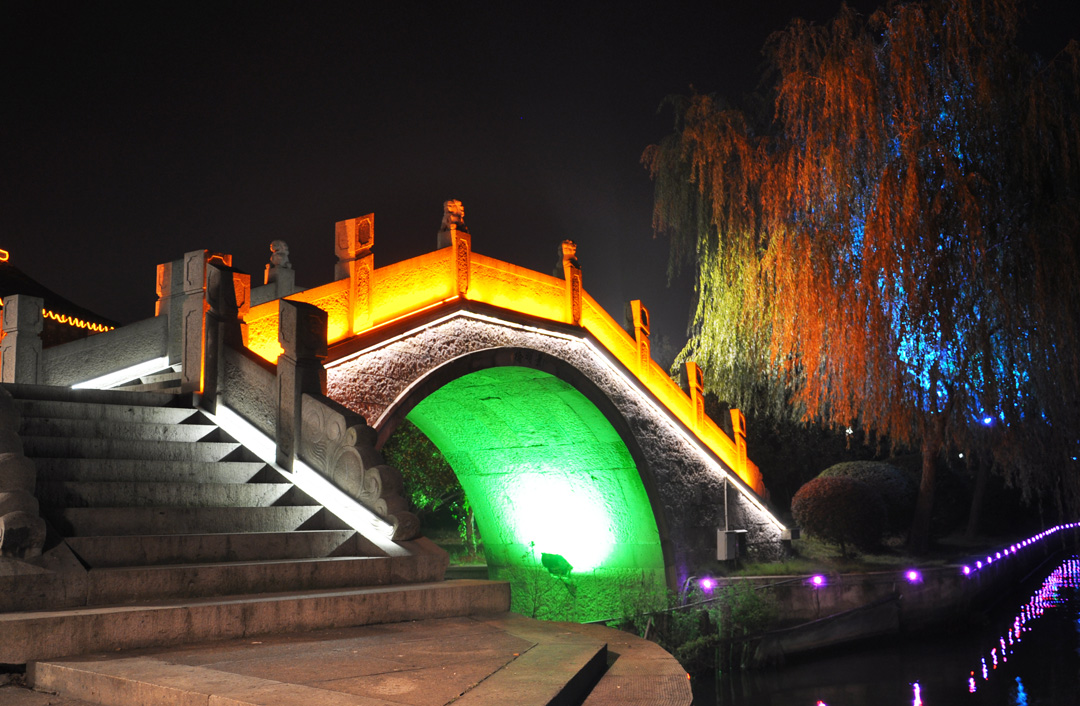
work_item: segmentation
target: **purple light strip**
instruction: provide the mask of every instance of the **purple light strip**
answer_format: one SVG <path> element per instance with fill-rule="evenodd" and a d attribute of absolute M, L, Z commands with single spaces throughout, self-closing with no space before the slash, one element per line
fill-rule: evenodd
<path fill-rule="evenodd" d="M 973 563 L 964 564 L 960 569 L 962 574 L 966 576 L 971 576 L 995 562 L 1017 555 L 1021 550 L 1034 545 L 1060 531 L 1080 527 L 1080 522 L 1075 522 L 1055 526 L 1020 542 L 1016 543 L 987 555 L 983 558 L 977 560 Z"/>

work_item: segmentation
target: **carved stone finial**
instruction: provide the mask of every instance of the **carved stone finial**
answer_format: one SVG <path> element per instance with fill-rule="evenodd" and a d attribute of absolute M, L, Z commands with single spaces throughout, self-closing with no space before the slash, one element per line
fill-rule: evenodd
<path fill-rule="evenodd" d="M 271 242 L 270 247 L 271 254 L 270 263 L 265 266 L 264 275 L 264 284 L 283 282 L 287 281 L 290 289 L 295 281 L 295 276 L 292 272 L 293 267 L 289 259 L 289 249 L 286 242 L 279 239 Z"/>
<path fill-rule="evenodd" d="M 443 214 L 437 241 L 438 247 L 441 248 L 449 246 L 452 242 L 452 238 L 451 234 L 454 230 L 462 233 L 468 233 L 468 229 L 465 224 L 464 215 L 464 208 L 461 201 L 452 199 L 444 202 L 443 207 Z"/>
<path fill-rule="evenodd" d="M 275 268 L 292 269 L 292 265 L 289 259 L 289 249 L 286 242 L 279 239 L 271 242 L 270 247 L 271 252 L 270 265 Z"/>
<path fill-rule="evenodd" d="M 565 275 L 565 269 L 567 264 L 571 265 L 574 267 L 579 267 L 577 256 L 577 246 L 575 242 L 571 240 L 565 240 L 560 243 L 558 251 L 558 259 L 552 273 L 555 277 L 563 278 Z"/>
<path fill-rule="evenodd" d="M 468 232 L 464 219 L 464 208 L 462 202 L 458 200 L 449 200 L 443 203 L 443 217 L 440 231 L 456 230 Z"/>

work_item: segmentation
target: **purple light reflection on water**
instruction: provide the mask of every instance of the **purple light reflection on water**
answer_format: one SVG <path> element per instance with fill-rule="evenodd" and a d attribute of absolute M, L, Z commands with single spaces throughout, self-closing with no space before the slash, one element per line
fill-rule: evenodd
<path fill-rule="evenodd" d="M 726 706 L 756 706 L 763 703 L 841 704 L 846 703 L 878 703 L 889 706 L 917 703 L 914 685 L 919 680 L 918 698 L 925 705 L 988 706 L 1002 704 L 1018 705 L 1018 678 L 1022 680 L 1028 703 L 1071 703 L 1080 689 L 1080 650 L 1062 649 L 1061 634 L 1080 637 L 1080 579 L 1076 588 L 1063 591 L 1068 604 L 1056 607 L 1039 595 L 1045 580 L 1068 554 L 1045 566 L 1021 584 L 1015 578 L 1060 549 L 1062 536 L 1072 540 L 1072 531 L 1048 533 L 1042 543 L 1033 533 L 1028 539 L 986 550 L 977 557 L 979 561 L 1000 551 L 1003 559 L 980 568 L 993 573 L 992 589 L 984 584 L 997 601 L 981 627 L 925 638 L 884 642 L 846 652 L 833 653 L 768 670 L 767 675 L 716 676 L 716 692 L 709 683 L 701 692 L 705 702 Z M 951 568 L 953 580 L 966 584 L 970 578 L 985 584 L 989 577 L 978 573 L 974 557 Z M 840 577 L 821 574 L 819 580 L 806 574 L 799 578 L 804 590 L 826 581 L 827 592 L 844 583 Z M 907 583 L 907 569 L 901 567 L 891 578 L 912 595 L 923 595 L 923 591 Z M 948 579 L 949 569 L 928 571 L 923 581 Z M 850 695 L 856 686 L 865 699 L 850 701 Z M 1015 564 L 1017 554 L 1022 554 L 1023 566 Z M 1047 701 L 1047 694 L 1056 695 L 1059 701 Z M 811 600 L 820 591 L 806 591 Z"/>
<path fill-rule="evenodd" d="M 1045 615 L 1047 610 L 1064 604 L 1065 600 L 1062 596 L 1062 589 L 1080 589 L 1080 559 L 1074 556 L 1061 564 L 1046 578 L 1041 586 L 1020 609 L 1005 635 L 999 637 L 997 645 L 988 652 L 994 670 L 998 668 L 999 653 L 1003 663 L 1008 661 L 1008 656 L 1014 653 L 1012 646 L 1018 645 L 1022 642 L 1021 633 L 1034 629 L 1028 624 Z M 984 681 L 989 681 L 990 673 L 985 656 L 981 660 L 981 673 Z M 968 689 L 972 694 L 978 690 L 973 670 L 968 679 Z"/>

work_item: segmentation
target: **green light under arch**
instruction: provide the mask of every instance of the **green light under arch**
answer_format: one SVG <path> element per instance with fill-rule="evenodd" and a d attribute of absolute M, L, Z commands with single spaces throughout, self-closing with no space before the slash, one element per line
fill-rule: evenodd
<path fill-rule="evenodd" d="M 516 610 L 546 617 L 587 620 L 610 617 L 622 598 L 619 594 L 627 585 L 663 584 L 664 565 L 655 516 L 634 460 L 613 426 L 581 392 L 549 373 L 525 367 L 505 366 L 475 371 L 451 381 L 421 400 L 406 416 L 441 450 L 457 475 L 474 510 L 492 575 L 509 578 L 514 585 Z M 536 582 L 544 583 L 560 607 L 546 612 L 521 604 L 520 593 L 541 592 Z M 540 568 L 542 554 L 560 555 L 573 567 L 569 576 L 557 577 Z"/>

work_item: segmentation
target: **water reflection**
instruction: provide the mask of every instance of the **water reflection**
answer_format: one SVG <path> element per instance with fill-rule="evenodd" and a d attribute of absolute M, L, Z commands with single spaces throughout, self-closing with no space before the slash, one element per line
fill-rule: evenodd
<path fill-rule="evenodd" d="M 896 705 L 901 706 L 1006 706 L 1066 704 L 1073 706 L 1080 702 L 1080 559 L 1074 556 L 1063 561 L 1044 578 L 1028 586 L 1028 598 L 1007 603 L 985 628 L 959 634 L 859 649 L 849 654 L 829 656 L 772 670 L 724 675 L 715 685 L 715 692 L 697 688 L 695 703 L 728 706 L 773 706 L 793 704 L 812 706 Z"/>
<path fill-rule="evenodd" d="M 992 672 L 996 672 L 1000 663 L 1005 665 L 1023 640 L 1024 633 L 1031 632 L 1036 626 L 1031 624 L 1045 615 L 1047 611 L 1059 608 L 1065 609 L 1073 596 L 1072 592 L 1080 586 L 1080 561 L 1075 556 L 1060 564 L 1045 580 L 1042 585 L 1021 608 L 1009 625 L 1005 635 L 998 637 L 997 644 L 991 648 L 988 656 L 983 656 L 981 660 L 980 671 L 983 683 L 989 681 Z M 976 672 L 971 670 L 968 680 L 969 693 L 976 693 L 980 683 L 976 678 Z M 1027 701 L 1019 675 L 1016 679 L 1018 693 Z M 988 670 L 988 657 L 991 664 Z"/>

